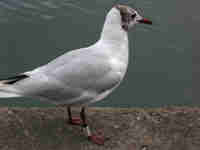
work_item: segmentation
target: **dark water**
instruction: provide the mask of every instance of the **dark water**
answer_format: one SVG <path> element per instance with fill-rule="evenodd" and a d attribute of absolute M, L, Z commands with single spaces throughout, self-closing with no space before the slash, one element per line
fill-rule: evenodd
<path fill-rule="evenodd" d="M 154 24 L 152 27 L 140 25 L 134 30 L 130 32 L 130 50 L 131 52 L 129 70 L 124 81 L 118 89 L 103 101 L 97 104 L 103 106 L 115 106 L 119 107 L 144 106 L 183 105 L 196 105 L 200 102 L 192 100 L 192 49 L 199 49 L 198 28 L 200 24 L 200 15 L 199 8 L 200 2 L 196 1 L 188 4 L 188 0 L 166 1 L 138 0 L 136 1 L 126 1 L 131 6 L 137 8 L 142 15 L 152 20 Z M 100 34 L 106 12 L 112 7 L 116 0 L 111 1 L 105 0 L 82 1 L 56 0 L 0 0 L 0 77 L 5 77 L 29 70 L 46 63 L 52 59 L 62 54 L 68 50 L 83 47 L 91 44 L 97 40 Z M 37 100 L 24 98 L 10 99 L 1 100 L 0 103 L 13 106 L 17 105 L 24 106 L 47 106 L 48 104 L 41 103 Z M 134 61 L 134 54 L 136 54 L 136 64 Z"/>

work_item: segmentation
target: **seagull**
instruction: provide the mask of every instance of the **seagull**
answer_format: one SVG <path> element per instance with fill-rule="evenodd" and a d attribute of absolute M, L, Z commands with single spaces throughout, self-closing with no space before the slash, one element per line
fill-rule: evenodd
<path fill-rule="evenodd" d="M 70 51 L 60 56 L 46 64 L 32 70 L 7 78 L 0 80 L 0 98 L 21 97 L 31 97 L 57 104 L 64 104 L 67 106 L 68 118 L 69 123 L 73 125 L 80 125 L 86 133 L 89 140 L 96 144 L 104 144 L 104 137 L 102 136 L 93 134 L 90 129 L 86 119 L 85 109 L 90 104 L 102 100 L 118 87 L 123 79 L 127 71 L 129 56 L 128 31 L 139 23 L 152 25 L 151 21 L 140 16 L 136 10 L 126 5 L 117 4 L 111 8 L 111 9 L 107 14 L 99 40 L 90 46 Z M 71 110 L 72 106 L 77 106 L 81 108 L 80 114 L 80 118 L 72 117 Z"/>

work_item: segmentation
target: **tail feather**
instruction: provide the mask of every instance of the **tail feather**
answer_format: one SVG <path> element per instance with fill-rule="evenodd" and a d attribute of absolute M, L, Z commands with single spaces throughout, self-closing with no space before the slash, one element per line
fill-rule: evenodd
<path fill-rule="evenodd" d="M 15 97 L 20 97 L 20 94 L 17 94 L 12 86 L 14 84 L 17 82 L 18 82 L 29 77 L 30 76 L 23 74 L 18 75 L 13 77 L 11 77 L 4 79 L 0 80 L 0 98 L 4 98 Z"/>
<path fill-rule="evenodd" d="M 13 84 L 19 81 L 29 77 L 29 76 L 25 74 L 21 74 L 16 76 L 15 76 L 0 80 L 0 83 L 5 84 L 10 84 L 8 85 Z"/>
<path fill-rule="evenodd" d="M 20 97 L 20 95 L 13 93 L 8 92 L 0 91 L 0 98 L 7 98 L 16 97 Z"/>

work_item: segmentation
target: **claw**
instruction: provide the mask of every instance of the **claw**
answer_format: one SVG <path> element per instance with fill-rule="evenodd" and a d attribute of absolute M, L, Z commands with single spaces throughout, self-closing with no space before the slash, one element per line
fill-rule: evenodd
<path fill-rule="evenodd" d="M 99 145 L 103 145 L 105 140 L 104 141 L 104 137 L 99 135 L 90 135 L 92 136 L 88 136 L 88 139 L 94 143 Z"/>

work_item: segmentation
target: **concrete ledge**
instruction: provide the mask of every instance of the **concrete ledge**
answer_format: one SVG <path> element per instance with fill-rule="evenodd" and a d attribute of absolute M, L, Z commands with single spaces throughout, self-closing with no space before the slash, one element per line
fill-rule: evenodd
<path fill-rule="evenodd" d="M 200 150 L 200 107 L 174 107 L 150 109 L 127 109 L 105 108 L 88 108 L 88 115 L 89 123 L 94 132 L 97 131 L 103 131 L 106 139 L 104 146 L 99 146 L 88 142 L 80 127 L 76 126 L 67 125 L 67 112 L 65 107 L 56 107 L 52 108 L 0 108 L 0 149 L 3 150 Z M 73 114 L 78 115 L 78 109 L 75 109 Z"/>

